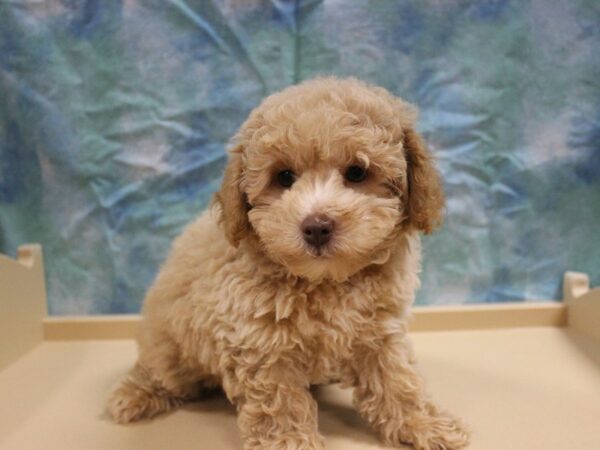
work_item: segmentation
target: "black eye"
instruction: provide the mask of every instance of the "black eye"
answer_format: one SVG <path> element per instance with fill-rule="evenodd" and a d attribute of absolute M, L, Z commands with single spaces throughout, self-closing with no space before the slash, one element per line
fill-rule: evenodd
<path fill-rule="evenodd" d="M 358 183 L 364 181 L 367 176 L 367 171 L 363 168 L 359 166 L 349 166 L 344 175 L 347 180 L 354 183 Z"/>
<path fill-rule="evenodd" d="M 296 175 L 290 170 L 286 170 L 279 172 L 277 176 L 277 180 L 280 185 L 287 188 L 287 187 L 291 187 L 294 183 L 296 179 Z"/>

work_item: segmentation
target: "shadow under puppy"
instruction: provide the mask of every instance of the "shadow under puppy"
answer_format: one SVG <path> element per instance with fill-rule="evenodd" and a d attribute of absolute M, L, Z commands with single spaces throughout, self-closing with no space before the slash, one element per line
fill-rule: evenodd
<path fill-rule="evenodd" d="M 414 131 L 415 110 L 385 90 L 354 79 L 319 78 L 288 88 L 265 99 L 250 115 L 235 137 L 221 188 L 213 205 L 185 230 L 178 239 L 145 300 L 142 325 L 138 338 L 139 360 L 108 402 L 108 410 L 116 422 L 125 423 L 157 415 L 199 395 L 203 389 L 221 386 L 238 411 L 238 423 L 247 449 L 320 449 L 325 444 L 317 428 L 317 405 L 308 388 L 335 381 L 354 389 L 354 405 L 387 445 L 413 444 L 418 450 L 455 449 L 465 446 L 468 438 L 460 423 L 431 404 L 414 369 L 406 333 L 409 309 L 419 284 L 420 256 L 420 231 L 429 233 L 441 223 L 444 199 L 439 176 L 420 136 Z"/>

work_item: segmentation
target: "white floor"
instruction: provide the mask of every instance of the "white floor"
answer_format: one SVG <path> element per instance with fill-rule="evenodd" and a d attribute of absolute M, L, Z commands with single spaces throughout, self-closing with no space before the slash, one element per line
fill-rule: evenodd
<path fill-rule="evenodd" d="M 494 331 L 460 331 L 413 334 L 419 365 L 428 382 L 429 390 L 436 401 L 468 422 L 473 431 L 471 450 L 600 450 L 600 341 L 593 341 L 562 328 L 526 328 Z M 104 398 L 135 359 L 135 347 L 132 341 L 89 341 L 85 342 L 49 342 L 43 344 L 0 373 L 0 449 L 17 450 L 97 450 L 163 450 L 219 450 L 242 449 L 236 426 L 234 409 L 221 397 L 189 405 L 173 413 L 149 422 L 128 426 L 116 426 L 103 416 Z M 381 449 L 377 439 L 350 406 L 350 392 L 331 387 L 319 391 L 320 427 L 330 450 Z"/>

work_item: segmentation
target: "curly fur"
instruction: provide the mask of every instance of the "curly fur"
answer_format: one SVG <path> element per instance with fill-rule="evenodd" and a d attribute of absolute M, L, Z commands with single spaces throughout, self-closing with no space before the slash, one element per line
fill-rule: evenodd
<path fill-rule="evenodd" d="M 109 399 L 108 410 L 117 422 L 124 423 L 157 415 L 198 396 L 202 389 L 220 386 L 238 409 L 238 422 L 247 449 L 320 449 L 325 444 L 317 429 L 317 406 L 309 390 L 310 385 L 338 382 L 353 389 L 356 408 L 389 446 L 410 443 L 422 450 L 458 449 L 467 443 L 467 434 L 458 421 L 439 411 L 430 401 L 415 370 L 406 334 L 409 309 L 419 284 L 420 248 L 419 231 L 430 233 L 440 224 L 444 201 L 440 179 L 421 137 L 414 131 L 415 110 L 385 90 L 351 79 L 320 78 L 289 88 L 264 100 L 250 115 L 235 138 L 221 188 L 213 205 L 185 230 L 177 241 L 145 300 L 142 327 L 138 338 L 139 360 L 127 378 Z M 335 221 L 332 243 L 320 253 L 304 244 L 299 224 L 308 214 L 325 213 Z M 344 180 L 344 170 L 352 164 L 368 169 L 368 178 L 359 184 Z M 297 181 L 287 190 L 276 183 L 276 174 L 285 168 L 297 173 Z"/>

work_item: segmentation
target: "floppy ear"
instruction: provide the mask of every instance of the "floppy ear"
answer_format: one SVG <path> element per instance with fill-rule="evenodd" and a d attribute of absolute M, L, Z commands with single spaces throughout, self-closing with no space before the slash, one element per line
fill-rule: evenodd
<path fill-rule="evenodd" d="M 411 128 L 406 128 L 404 134 L 404 142 L 405 156 L 407 163 L 408 201 L 407 209 L 409 226 L 429 234 L 442 224 L 445 200 L 439 173 L 435 167 L 433 158 L 420 135 Z"/>
<path fill-rule="evenodd" d="M 243 172 L 242 150 L 241 146 L 237 146 L 230 151 L 229 158 L 224 174 L 220 191 L 216 195 L 215 199 L 221 205 L 221 213 L 220 222 L 224 229 L 226 237 L 233 246 L 237 247 L 240 241 L 248 231 L 250 227 L 247 215 L 249 207 L 245 195 L 241 189 L 241 184 Z"/>

